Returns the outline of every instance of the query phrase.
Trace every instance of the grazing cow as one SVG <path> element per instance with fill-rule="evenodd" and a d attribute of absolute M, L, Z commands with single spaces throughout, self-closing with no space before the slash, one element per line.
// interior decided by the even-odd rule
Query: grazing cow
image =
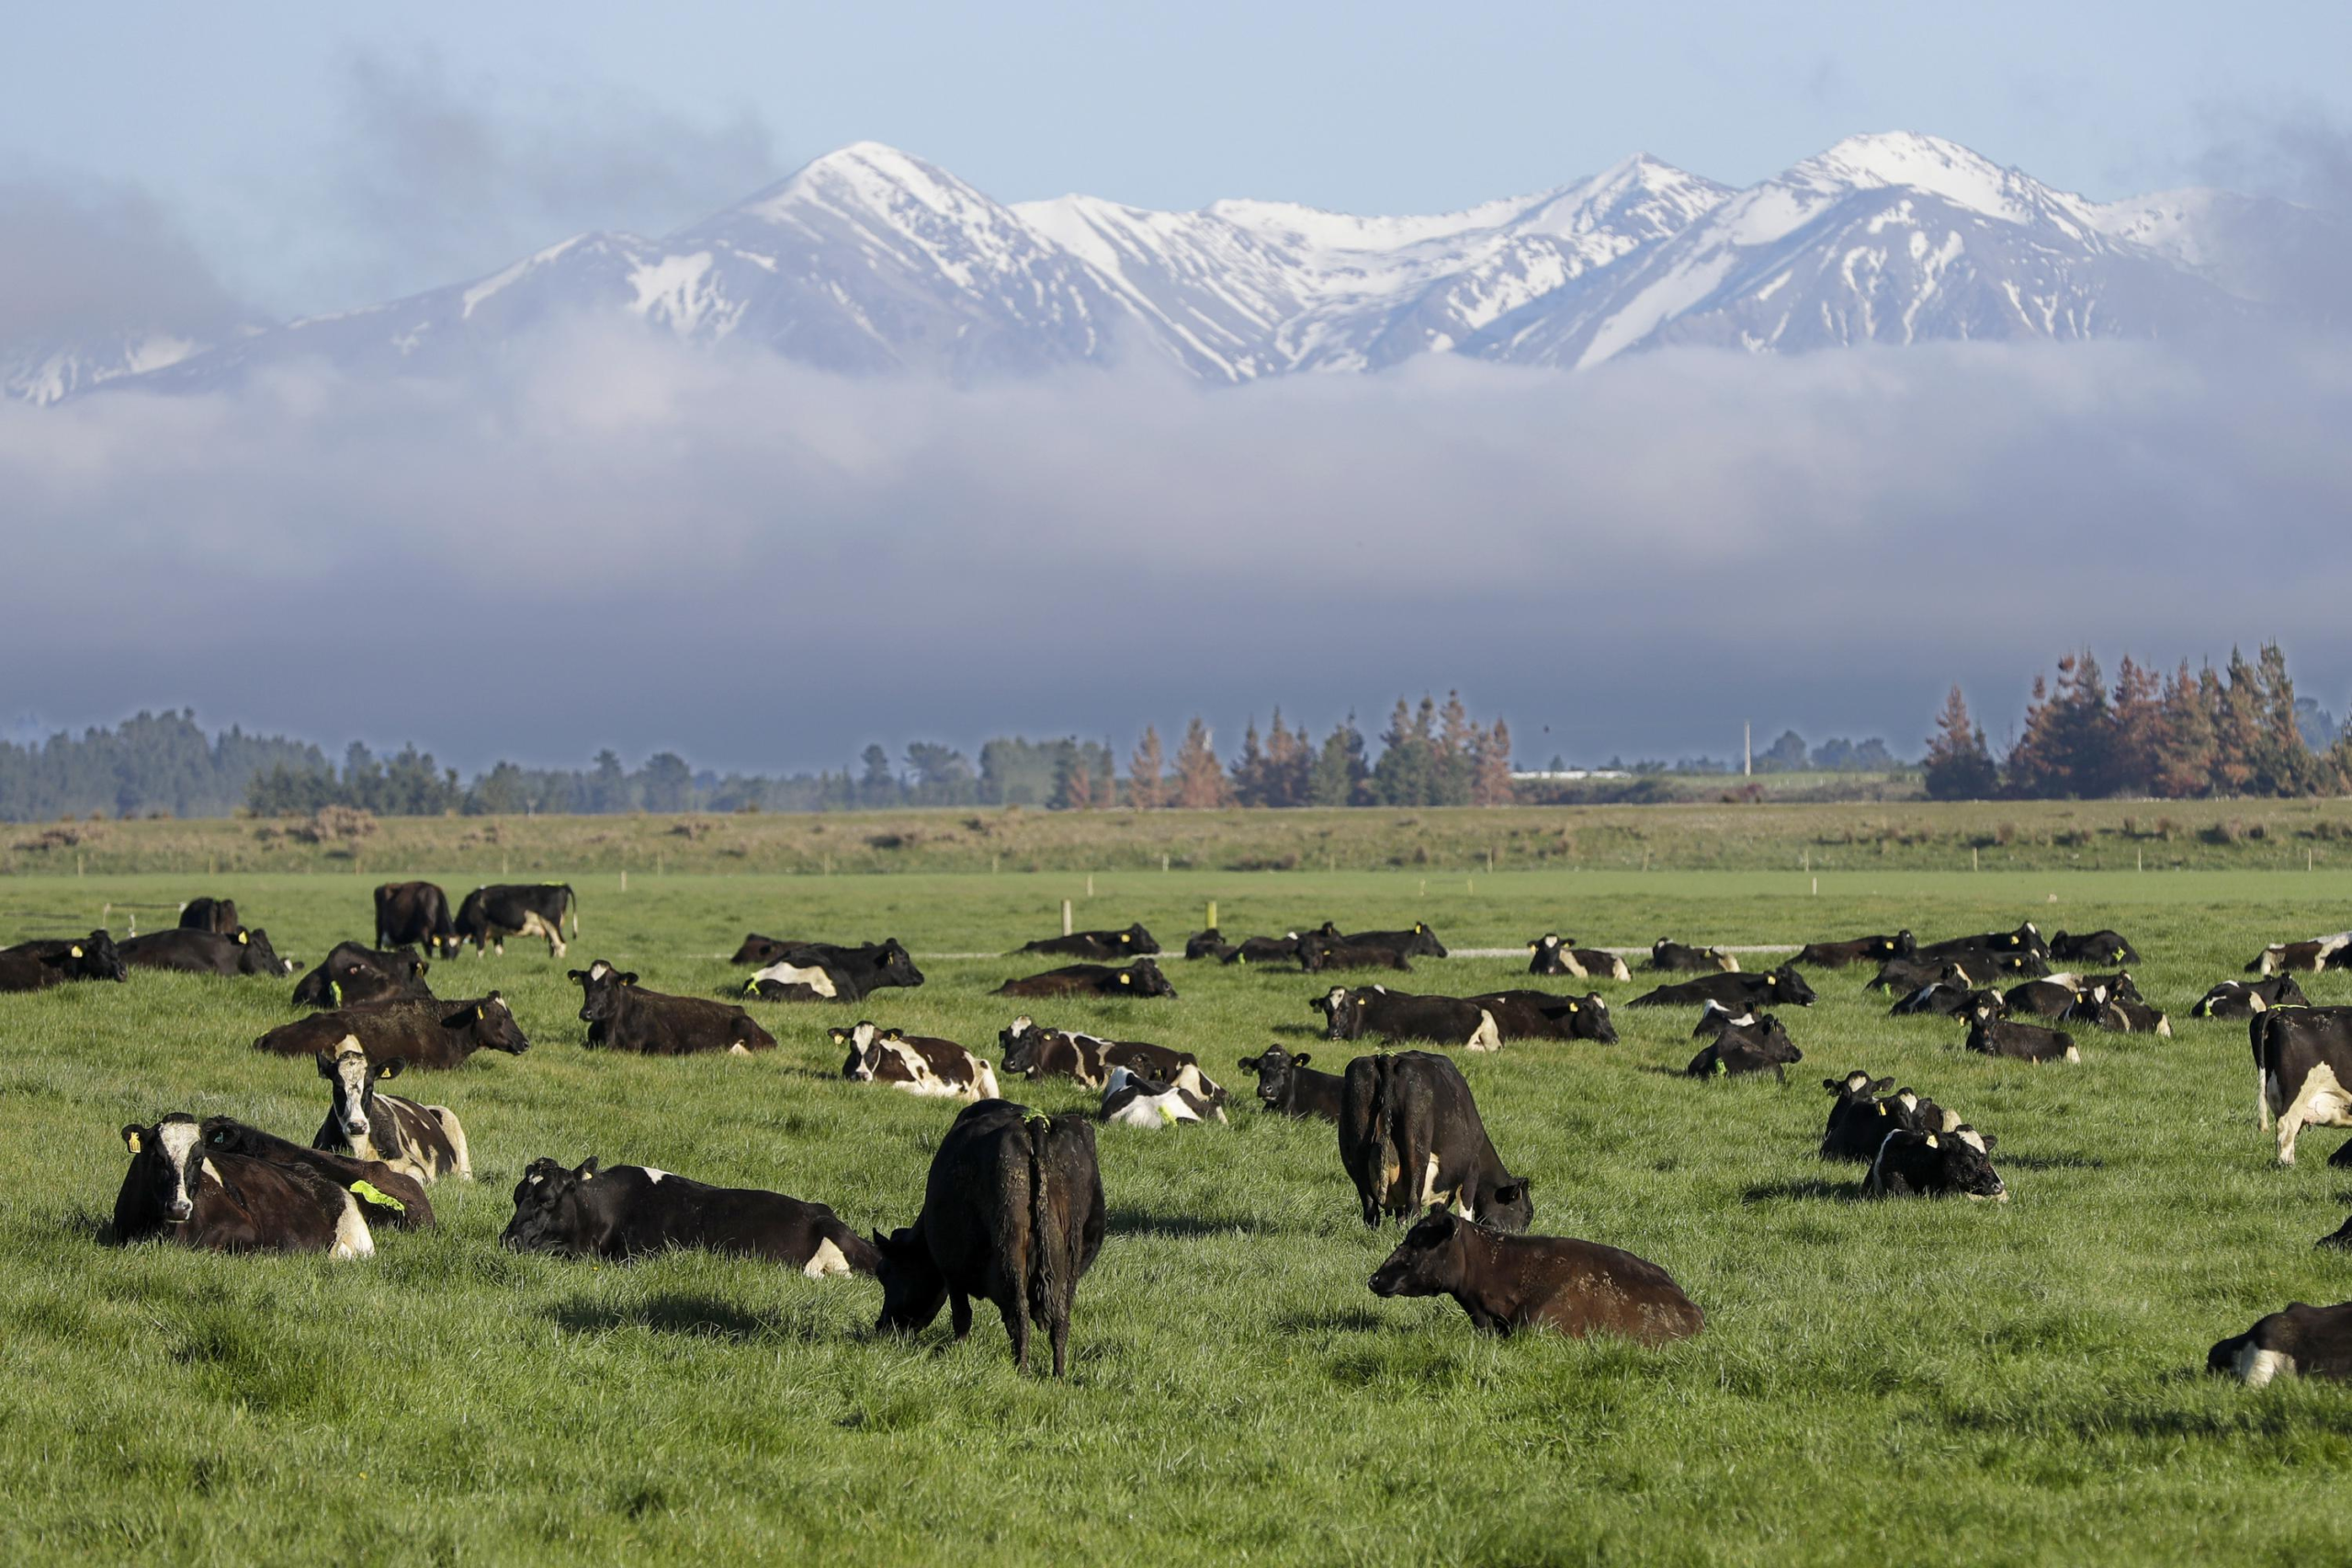
<path fill-rule="evenodd" d="M 317 1057 L 317 1071 L 331 1085 L 332 1103 L 311 1146 L 360 1160 L 378 1160 L 428 1185 L 447 1175 L 471 1181 L 469 1142 L 454 1111 L 378 1092 L 378 1085 L 400 1075 L 404 1064 L 399 1056 L 374 1063 L 351 1041 L 341 1051 Z"/>
<path fill-rule="evenodd" d="M 36 990 L 72 981 L 86 980 L 128 981 L 128 967 L 107 932 L 97 929 L 83 939 L 43 940 L 24 943 L 0 952 L 0 993 Z"/>
<path fill-rule="evenodd" d="M 2263 1387 L 2278 1375 L 2320 1377 L 2336 1381 L 2352 1377 L 2352 1302 L 2320 1308 L 2295 1301 L 2283 1311 L 2259 1318 L 2245 1334 L 2219 1341 L 2209 1352 L 2207 1371 L 2233 1375 L 2250 1387 Z"/>
<path fill-rule="evenodd" d="M 571 886 L 565 884 L 486 885 L 467 895 L 455 916 L 455 931 L 460 941 L 471 941 L 479 958 L 488 947 L 503 957 L 504 939 L 509 935 L 544 937 L 551 958 L 561 959 L 567 948 L 562 936 L 563 919 L 569 913 L 573 940 L 578 937 L 577 897 Z"/>
<path fill-rule="evenodd" d="M 1958 1194 L 1974 1201 L 2006 1201 L 2008 1194 L 1987 1155 L 1996 1140 L 1962 1125 L 1949 1134 L 1897 1129 L 1887 1134 L 1873 1159 L 1862 1189 L 1863 1197 L 1941 1196 Z"/>
<path fill-rule="evenodd" d="M 2224 982 L 2212 987 L 2191 1009 L 2191 1017 L 2242 1021 L 2276 1007 L 2309 1007 L 2312 1003 L 2290 976 L 2280 975 L 2256 982 Z"/>
<path fill-rule="evenodd" d="M 962 1098 L 967 1100 L 993 1099 L 999 1096 L 998 1081 L 989 1063 L 956 1043 L 945 1039 L 905 1036 L 898 1028 L 883 1029 L 867 1021 L 850 1029 L 833 1028 L 829 1032 L 835 1045 L 849 1048 L 842 1068 L 843 1077 L 854 1082 L 879 1082 L 917 1096 Z"/>
<path fill-rule="evenodd" d="M 1940 977 L 1905 995 L 1890 1008 L 1890 1016 L 1918 1016 L 1952 1017 L 1972 1011 L 1981 1005 L 1990 1005 L 1998 1012 L 2006 1012 L 2010 1002 L 1997 993 L 1974 987 L 1960 967 L 1947 963 Z"/>
<path fill-rule="evenodd" d="M 1193 934 L 1187 940 L 1182 956 L 1188 961 L 1213 957 L 1222 960 L 1235 949 L 1225 942 L 1219 931 L 1213 927 Z"/>
<path fill-rule="evenodd" d="M 1346 1069 L 1338 1136 L 1342 1163 L 1356 1186 L 1364 1224 L 1377 1227 L 1384 1213 L 1404 1222 L 1433 1203 L 1457 1207 L 1482 1224 L 1515 1233 L 1525 1232 L 1533 1214 L 1527 1181 L 1507 1172 L 1484 1127 L 1469 1087 L 1451 1059 L 1423 1051 L 1358 1057 Z"/>
<path fill-rule="evenodd" d="M 1502 1039 L 1577 1039 L 1613 1044 L 1619 1040 L 1605 1000 L 1596 992 L 1577 998 L 1528 989 L 1511 989 L 1462 998 L 1491 1013 Z"/>
<path fill-rule="evenodd" d="M 1104 1123 L 1156 1129 L 1189 1122 L 1204 1122 L 1212 1119 L 1221 1123 L 1227 1121 L 1222 1103 L 1207 1101 L 1180 1086 L 1146 1079 L 1125 1066 L 1113 1066 L 1105 1082 L 1098 1115 Z"/>
<path fill-rule="evenodd" d="M 433 994 L 424 979 L 431 964 L 410 950 L 377 951 L 352 941 L 338 943 L 321 963 L 299 981 L 292 997 L 294 1006 L 334 1009 L 407 999 L 434 1000 Z"/>
<path fill-rule="evenodd" d="M 193 898 L 180 908 L 177 929 L 207 931 L 224 936 L 232 936 L 242 923 L 233 899 L 208 897 Z"/>
<path fill-rule="evenodd" d="M 1075 1112 L 1046 1118 L 1017 1103 L 990 1100 L 965 1108 L 944 1138 L 931 1164 L 923 1205 L 913 1225 L 875 1238 L 885 1296 L 876 1330 L 917 1333 L 934 1320 L 944 1300 L 956 1341 L 967 1337 L 972 1322 L 971 1296 L 995 1303 L 1010 1336 L 1017 1369 L 1026 1371 L 1032 1323 L 1046 1330 L 1055 1376 L 1064 1376 L 1069 1324 L 1078 1283 L 1100 1252 L 1107 1214 L 1091 1122 Z"/>
<path fill-rule="evenodd" d="M 2346 967 L 2346 952 L 2352 952 L 2352 931 L 2303 942 L 2272 943 L 2245 966 L 2245 972 L 2267 976 L 2294 970 L 2317 973 L 2329 967 Z"/>
<path fill-rule="evenodd" d="M 1892 935 L 1878 935 L 1843 941 L 1811 943 L 1802 948 L 1792 962 L 1802 964 L 1841 967 L 1867 962 L 1884 963 L 1911 956 L 1917 950 L 1917 941 L 1907 929 Z"/>
<path fill-rule="evenodd" d="M 2304 1125 L 2352 1126 L 2352 1007 L 2276 1008 L 2253 1015 L 2249 1022 L 2249 1039 L 2257 1071 L 2259 1120 L 2263 1128 L 2277 1127 L 2278 1164 L 2293 1165 L 2298 1134 Z"/>
<path fill-rule="evenodd" d="M 890 937 L 882 942 L 855 945 L 805 943 L 791 948 L 756 972 L 745 985 L 744 995 L 768 1001 L 861 1000 L 878 988 L 921 987 L 925 978 L 900 941 Z"/>
<path fill-rule="evenodd" d="M 1148 1043 L 1112 1041 L 1080 1032 L 1042 1029 L 1024 1013 L 999 1034 L 1004 1073 L 1019 1074 L 1033 1081 L 1052 1077 L 1067 1077 L 1089 1088 L 1102 1088 L 1112 1068 L 1125 1066 L 1139 1077 L 1183 1087 L 1201 1098 L 1223 1103 L 1226 1092 L 1201 1070 L 1196 1055 Z"/>
<path fill-rule="evenodd" d="M 1450 1295 L 1464 1309 L 1476 1329 L 1505 1337 L 1521 1328 L 1547 1327 L 1576 1337 L 1605 1332 L 1651 1345 L 1696 1336 L 1703 1328 L 1704 1315 L 1661 1268 L 1633 1254 L 1600 1244 L 1567 1237 L 1510 1235 L 1460 1218 L 1450 1210 L 1434 1207 L 1418 1221 L 1367 1282 L 1374 1294 L 1386 1297 Z"/>
<path fill-rule="evenodd" d="M 431 1229 L 437 1222 L 422 1182 L 379 1160 L 363 1160 L 305 1146 L 226 1117 L 206 1117 L 200 1125 L 202 1142 L 209 1155 L 227 1153 L 278 1165 L 302 1167 L 349 1192 L 360 1202 L 360 1213 L 372 1230 L 379 1224 L 407 1230 Z"/>
<path fill-rule="evenodd" d="M 1822 1159 L 1859 1161 L 1873 1158 L 1886 1134 L 1902 1125 L 1901 1108 L 1884 1096 L 1895 1086 L 1893 1077 L 1872 1079 L 1866 1072 L 1857 1070 L 1840 1078 L 1823 1079 L 1823 1088 L 1835 1096 L 1818 1153 Z"/>
<path fill-rule="evenodd" d="M 1402 949 L 1378 945 L 1335 942 L 1317 934 L 1311 933 L 1297 940 L 1295 952 L 1303 972 L 1384 968 L 1409 973 L 1411 966 Z"/>
<path fill-rule="evenodd" d="M 1574 938 L 1563 938 L 1555 933 L 1549 933 L 1528 944 L 1532 955 L 1529 973 L 1535 975 L 1565 975 L 1578 978 L 1597 977 L 1621 981 L 1630 980 L 1630 972 L 1621 956 L 1604 950 L 1577 947 Z"/>
<path fill-rule="evenodd" d="M 444 889 L 427 880 L 381 884 L 374 891 L 375 915 L 374 946 L 382 950 L 411 944 L 445 958 L 456 957 L 462 946 Z"/>
<path fill-rule="evenodd" d="M 1711 1001 L 1742 1011 L 1752 1006 L 1811 1006 L 1818 998 L 1798 971 L 1785 964 L 1771 971 L 1756 975 L 1722 973 L 1656 988 L 1625 1004 L 1631 1007 L 1702 1007 Z"/>
<path fill-rule="evenodd" d="M 1335 987 L 1308 1004 L 1327 1017 L 1326 1039 L 1337 1041 L 1370 1038 L 1391 1041 L 1428 1041 L 1477 1051 L 1497 1050 L 1504 1043 L 1500 1030 L 1490 1011 L 1462 998 L 1418 996 L 1374 987 L 1352 989 Z"/>
<path fill-rule="evenodd" d="M 1661 937 L 1653 945 L 1645 967 L 1654 971 L 1700 973 L 1737 973 L 1740 967 L 1736 958 L 1717 948 L 1700 948 L 1679 943 Z"/>
<path fill-rule="evenodd" d="M 2004 1019 L 1991 1007 L 1981 1004 L 1967 1015 L 1971 1021 L 1965 1048 L 1980 1054 L 2036 1063 L 2061 1061 L 2078 1064 L 2082 1057 L 2071 1036 L 2062 1032 Z"/>
<path fill-rule="evenodd" d="M 1158 954 L 1161 950 L 1148 930 L 1136 922 L 1123 930 L 1102 930 L 1074 932 L 1070 934 L 1029 942 L 1017 951 L 1123 961 L 1137 957 Z"/>
<path fill-rule="evenodd" d="M 2140 962 L 2140 954 L 2131 942 L 2112 929 L 2083 933 L 2055 932 L 2049 942 L 2048 958 L 2054 963 L 2076 963 L 2091 964 L 2127 964 Z"/>
<path fill-rule="evenodd" d="M 366 1258 L 373 1255 L 373 1239 L 351 1193 L 303 1168 L 205 1150 L 198 1122 L 185 1113 L 174 1113 L 149 1126 L 127 1125 L 120 1132 L 132 1160 L 116 1201 L 112 1235 L 121 1245 L 159 1237 L 195 1248 L 228 1252 L 325 1252 L 336 1258 Z"/>
<path fill-rule="evenodd" d="M 294 964 L 277 955 L 264 930 L 241 928 L 232 935 L 177 929 L 126 938 L 116 945 L 121 961 L 129 965 L 187 973 L 229 976 L 281 976 L 292 972 Z"/>
<path fill-rule="evenodd" d="M 1337 1122 L 1340 1112 L 1343 1078 L 1307 1067 L 1312 1053 L 1288 1054 L 1281 1045 L 1271 1045 L 1258 1056 L 1239 1058 L 1239 1066 L 1258 1078 L 1257 1096 L 1263 1109 L 1296 1119 L 1318 1118 Z"/>
<path fill-rule="evenodd" d="M 582 987 L 583 999 L 578 1017 L 590 1025 L 587 1044 L 658 1055 L 676 1055 L 721 1051 L 739 1055 L 775 1047 L 776 1040 L 740 1006 L 639 989 L 635 972 L 619 972 L 600 959 L 587 970 L 571 970 L 567 975 Z"/>
<path fill-rule="evenodd" d="M 2073 1009 L 2065 1016 L 2069 1021 L 2086 1023 L 2108 1032 L 2143 1033 L 2169 1038 L 2172 1032 L 2167 1016 L 2134 996 L 2119 995 L 2104 985 L 2094 985 L 2080 992 Z"/>
<path fill-rule="evenodd" d="M 1302 937 L 1294 932 L 1278 937 L 1262 936 L 1247 938 L 1241 943 L 1225 949 L 1221 962 L 1230 964 L 1280 964 L 1300 959 L 1302 955 Z"/>
<path fill-rule="evenodd" d="M 2030 955 L 2046 963 L 2052 956 L 2049 946 L 2031 921 L 2027 921 L 2012 931 L 1984 933 L 1956 938 L 1917 947 L 1917 955 L 1923 959 L 1940 959 L 1957 957 L 1971 952 Z"/>
<path fill-rule="evenodd" d="M 701 1250 L 774 1260 L 797 1269 L 809 1278 L 879 1272 L 880 1255 L 825 1205 L 763 1190 L 715 1187 L 653 1168 L 629 1165 L 603 1168 L 593 1156 L 573 1170 L 546 1156 L 530 1162 L 514 1191 L 514 1213 L 499 1239 L 511 1251 L 546 1251 L 563 1257 L 625 1261 L 673 1249 Z"/>
<path fill-rule="evenodd" d="M 500 993 L 494 991 L 470 1001 L 401 1000 L 314 1013 L 268 1031 L 254 1040 L 254 1049 L 285 1056 L 314 1056 L 337 1052 L 347 1039 L 375 1062 L 401 1058 L 410 1068 L 438 1070 L 462 1067 L 477 1050 L 489 1049 L 519 1055 L 530 1046 Z"/>
<path fill-rule="evenodd" d="M 1074 964 L 1004 983 L 992 994 L 1020 997 L 1050 997 L 1085 995 L 1175 998 L 1178 993 L 1151 959 L 1144 957 L 1122 969 L 1096 964 Z"/>
<path fill-rule="evenodd" d="M 1802 1056 L 1775 1015 L 1767 1014 L 1746 1027 L 1727 1027 L 1695 1056 L 1684 1070 L 1689 1077 L 1702 1078 L 1721 1076 L 1745 1076 L 1770 1072 L 1779 1081 L 1785 1082 L 1784 1066 L 1802 1061 Z"/>

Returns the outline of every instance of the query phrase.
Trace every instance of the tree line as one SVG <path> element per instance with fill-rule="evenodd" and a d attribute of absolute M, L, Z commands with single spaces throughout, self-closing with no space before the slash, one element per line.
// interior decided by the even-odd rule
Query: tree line
<path fill-rule="evenodd" d="M 2222 795 L 2291 796 L 2352 793 L 2352 740 L 2317 704 L 2298 697 L 2281 649 L 2266 643 L 2251 661 L 2234 649 L 2222 670 L 2182 663 L 2168 675 L 2123 657 L 2112 688 L 2088 649 L 2059 659 L 2052 676 L 2036 676 L 2018 738 L 1997 759 L 1955 684 L 1936 720 L 1924 764 L 1925 787 L 1932 798 L 2087 798 L 2114 795 L 2186 798 Z"/>

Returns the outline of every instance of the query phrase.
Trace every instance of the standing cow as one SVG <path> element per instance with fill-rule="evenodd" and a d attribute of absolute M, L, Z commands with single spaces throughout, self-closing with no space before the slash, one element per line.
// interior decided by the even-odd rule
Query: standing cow
<path fill-rule="evenodd" d="M 1365 1225 L 1377 1226 L 1384 1213 L 1407 1221 L 1434 1201 L 1459 1208 L 1479 1223 L 1510 1232 L 1524 1232 L 1532 1220 L 1532 1207 L 1525 1180 L 1508 1172 L 1487 1136 L 1468 1085 L 1451 1059 L 1429 1052 L 1357 1057 L 1346 1069 L 1338 1137 L 1342 1163 L 1355 1184 Z"/>
<path fill-rule="evenodd" d="M 462 946 L 444 889 L 427 880 L 381 884 L 374 891 L 375 915 L 375 947 L 383 950 L 412 943 L 445 958 L 455 957 Z"/>
<path fill-rule="evenodd" d="M 561 931 L 565 915 L 569 914 L 572 940 L 578 937 L 577 897 L 569 884 L 535 885 L 486 885 L 467 895 L 454 919 L 457 937 L 472 942 L 479 958 L 488 947 L 503 957 L 504 939 L 509 935 L 543 937 L 548 942 L 550 958 L 562 958 L 567 949 Z"/>

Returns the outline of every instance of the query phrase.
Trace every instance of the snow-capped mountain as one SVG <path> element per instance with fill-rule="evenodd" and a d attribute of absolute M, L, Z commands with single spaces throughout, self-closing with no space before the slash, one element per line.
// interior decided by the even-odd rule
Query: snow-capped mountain
<path fill-rule="evenodd" d="M 2165 337 L 2232 328 L 2268 314 L 2307 319 L 2335 312 L 2350 232 L 2345 220 L 2272 199 L 2193 190 L 2098 205 L 1932 136 L 1894 133 L 1853 138 L 1740 191 L 1640 155 L 1560 187 L 1433 217 L 1355 217 L 1277 202 L 1227 199 L 1193 212 L 1159 212 L 1084 196 L 1003 205 L 925 161 L 870 141 L 831 152 L 737 206 L 659 240 L 604 231 L 572 237 L 485 277 L 401 300 L 255 332 L 209 350 L 146 338 L 71 348 L 0 350 L 0 387 L 44 401 L 104 384 L 200 390 L 270 364 L 318 358 L 356 375 L 458 368 L 530 352 L 533 328 L 571 319 L 630 323 L 695 343 L 745 344 L 832 371 L 936 373 L 964 383 L 1082 365 L 1162 363 L 1212 382 L 1238 382 L 1294 372 L 1375 370 L 1433 353 L 1575 368 L 1654 347 L 1690 344 L 1764 353 L 1923 341 Z"/>

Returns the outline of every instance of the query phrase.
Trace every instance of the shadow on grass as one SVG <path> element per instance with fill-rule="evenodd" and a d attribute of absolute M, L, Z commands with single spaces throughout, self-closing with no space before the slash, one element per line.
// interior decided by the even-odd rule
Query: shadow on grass
<path fill-rule="evenodd" d="M 642 1302 L 619 1304 L 578 1301 L 555 1306 L 548 1314 L 565 1333 L 600 1334 L 632 1328 L 646 1328 L 654 1332 L 725 1339 L 738 1343 L 775 1339 L 808 1339 L 813 1337 L 808 1325 L 783 1314 L 752 1311 L 712 1296 L 686 1292 L 657 1295 Z"/>
<path fill-rule="evenodd" d="M 2037 1172 L 2073 1169 L 2098 1170 L 2107 1168 L 2105 1160 L 2077 1154 L 2064 1154 L 2036 1156 L 2009 1155 L 1996 1146 L 1996 1165 L 2009 1169 Z"/>
<path fill-rule="evenodd" d="M 1213 1219 L 1159 1213 L 1131 1207 L 1113 1206 L 1106 1213 L 1106 1229 L 1109 1235 L 1137 1235 L 1177 1238 L 1222 1237 L 1236 1235 L 1267 1234 L 1268 1228 L 1253 1221 L 1237 1218 Z"/>
<path fill-rule="evenodd" d="M 1749 1187 L 1742 1193 L 1742 1201 L 1749 1204 L 1791 1199 L 1796 1200 L 1852 1201 L 1860 1200 L 1861 1181 L 1839 1181 L 1815 1178 L 1788 1180 Z"/>
<path fill-rule="evenodd" d="M 1384 1324 L 1378 1313 L 1367 1306 L 1287 1314 L 1276 1319 L 1274 1326 L 1284 1333 L 1367 1333 L 1382 1330 Z"/>

